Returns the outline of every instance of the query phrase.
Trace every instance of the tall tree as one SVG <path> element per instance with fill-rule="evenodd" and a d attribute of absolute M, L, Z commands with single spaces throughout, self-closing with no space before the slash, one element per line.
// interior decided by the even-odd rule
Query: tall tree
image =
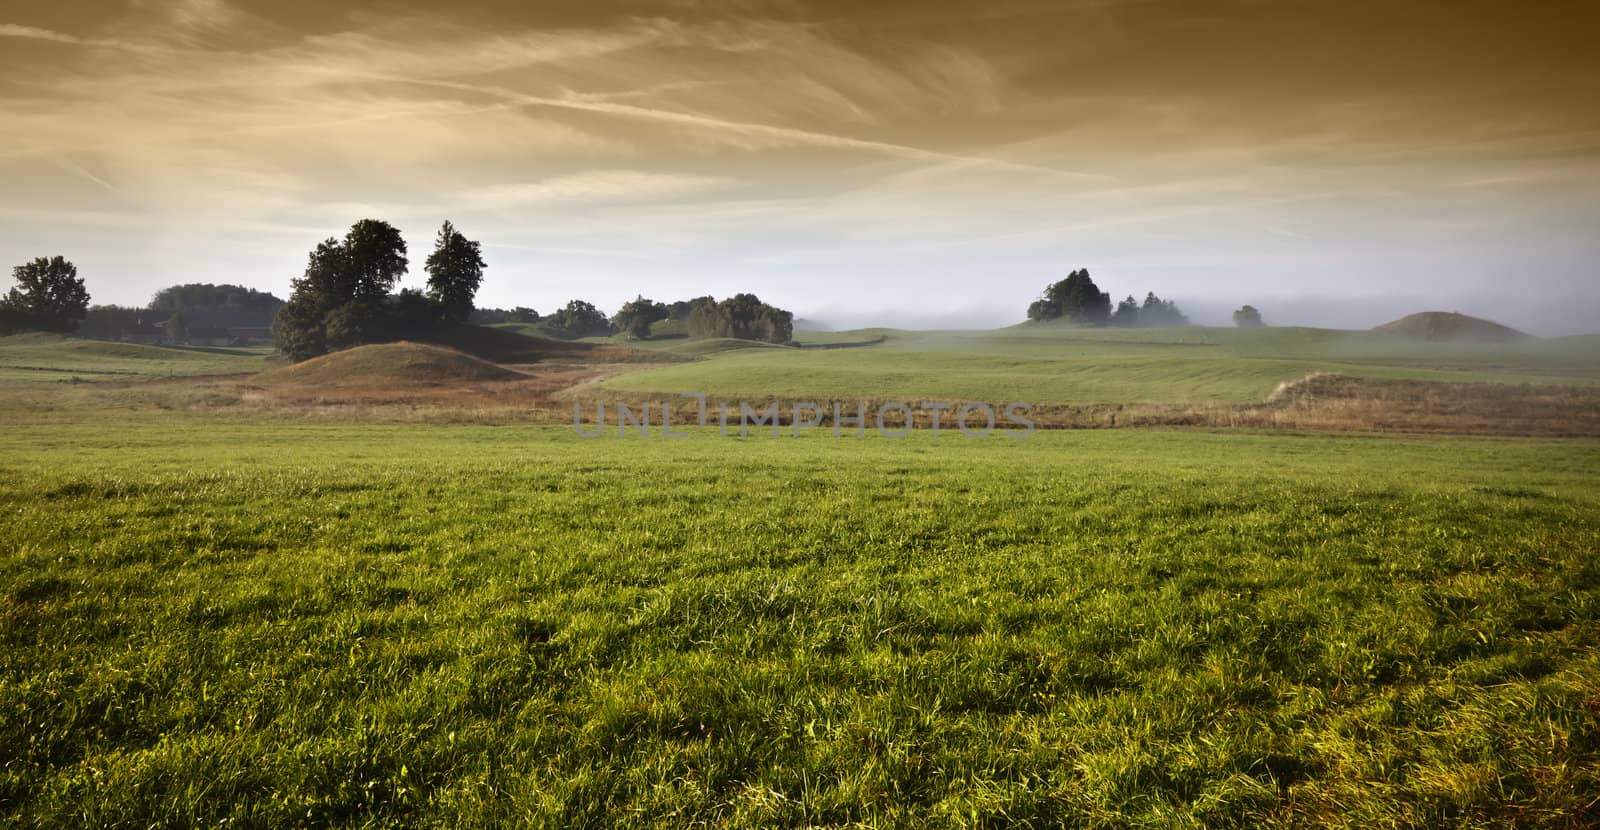
<path fill-rule="evenodd" d="M 426 260 L 425 269 L 429 275 L 428 284 L 428 295 L 439 307 L 445 318 L 459 322 L 466 322 L 472 315 L 475 295 L 482 282 L 485 265 L 479 243 L 466 238 L 447 220 L 439 231 L 435 249 Z"/>
<path fill-rule="evenodd" d="M 1259 310 L 1250 305 L 1244 305 L 1233 313 L 1232 318 L 1236 327 L 1245 328 L 1261 327 L 1265 325 L 1261 314 Z"/>
<path fill-rule="evenodd" d="M 0 302 L 0 306 L 32 326 L 49 330 L 70 331 L 86 316 L 90 298 L 83 281 L 79 278 L 76 266 L 59 255 L 51 258 L 40 257 L 12 269 L 17 284 Z"/>

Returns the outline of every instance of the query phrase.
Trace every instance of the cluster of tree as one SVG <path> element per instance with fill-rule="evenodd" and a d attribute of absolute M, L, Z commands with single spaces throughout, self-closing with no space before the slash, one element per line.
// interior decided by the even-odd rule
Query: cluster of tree
<path fill-rule="evenodd" d="M 485 265 L 479 243 L 467 239 L 446 221 L 424 266 L 429 275 L 427 292 L 411 289 L 390 293 L 408 268 L 406 243 L 398 230 L 385 221 L 368 219 L 355 223 L 343 239 L 329 238 L 311 252 L 303 277 L 294 280 L 292 297 L 279 313 L 272 328 L 280 351 L 297 361 L 360 344 L 411 338 L 425 338 L 443 322 L 465 322 L 470 317 Z"/>
<path fill-rule="evenodd" d="M 713 297 L 707 295 L 688 300 L 678 301 L 666 305 L 666 319 L 677 321 L 687 321 L 697 307 L 715 302 Z"/>
<path fill-rule="evenodd" d="M 76 331 L 78 335 L 96 339 L 189 342 L 191 333 L 221 332 L 231 339 L 264 339 L 284 301 L 269 293 L 241 286 L 226 284 L 193 283 L 168 287 L 158 292 L 146 307 L 108 305 L 91 306 Z"/>
<path fill-rule="evenodd" d="M 623 333 L 635 339 L 644 339 L 649 337 L 652 325 L 656 322 L 668 319 L 669 307 L 665 304 L 637 296 L 634 300 L 625 303 L 612 318 L 613 326 Z"/>
<path fill-rule="evenodd" d="M 1232 313 L 1232 319 L 1236 327 L 1247 328 L 1264 327 L 1265 325 L 1260 311 L 1250 305 L 1245 305 Z"/>
<path fill-rule="evenodd" d="M 611 318 L 616 329 L 635 339 L 649 338 L 652 324 L 665 320 L 689 321 L 696 310 L 704 306 L 716 305 L 715 299 L 709 295 L 668 303 L 661 303 L 638 296 L 626 304 Z"/>
<path fill-rule="evenodd" d="M 1091 278 L 1086 268 L 1072 271 L 1067 278 L 1049 285 L 1040 299 L 1031 304 L 1028 310 L 1028 320 L 1044 321 L 1064 318 L 1074 322 L 1087 323 L 1104 323 L 1108 321 L 1112 312 L 1110 295 L 1099 290 Z"/>
<path fill-rule="evenodd" d="M 1142 304 L 1131 295 L 1119 302 L 1109 321 L 1110 325 L 1126 327 L 1171 327 L 1188 325 L 1189 321 L 1174 302 L 1162 300 L 1152 292 L 1148 292 Z"/>
<path fill-rule="evenodd" d="M 51 258 L 40 257 L 13 269 L 13 277 L 16 283 L 0 301 L 0 333 L 34 330 L 64 332 L 73 330 L 86 315 L 90 299 L 83 280 L 79 278 L 76 266 L 59 255 Z"/>
<path fill-rule="evenodd" d="M 191 283 L 163 288 L 155 294 L 148 306 L 151 311 L 186 312 L 235 309 L 241 316 L 268 324 L 285 302 L 269 293 L 246 287 L 227 284 Z"/>
<path fill-rule="evenodd" d="M 785 344 L 793 339 L 793 313 L 762 303 L 754 294 L 739 294 L 720 302 L 712 300 L 696 304 L 688 317 L 688 330 L 690 338 L 734 338 Z"/>
<path fill-rule="evenodd" d="M 1152 292 L 1148 293 L 1142 304 L 1130 294 L 1113 309 L 1109 293 L 1101 291 L 1085 268 L 1072 271 L 1065 279 L 1049 285 L 1041 298 L 1031 304 L 1028 310 L 1028 319 L 1035 321 L 1066 319 L 1073 322 L 1096 325 L 1163 327 L 1188 325 L 1188 319 L 1173 301 L 1163 300 Z"/>
<path fill-rule="evenodd" d="M 556 336 L 572 338 L 607 336 L 615 332 L 612 321 L 592 304 L 586 301 L 574 299 L 541 321 L 546 331 Z"/>

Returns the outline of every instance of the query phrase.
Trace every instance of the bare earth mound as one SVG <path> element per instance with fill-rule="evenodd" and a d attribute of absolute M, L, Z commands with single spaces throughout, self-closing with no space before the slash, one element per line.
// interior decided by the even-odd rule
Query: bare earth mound
<path fill-rule="evenodd" d="M 1491 321 L 1451 312 L 1421 312 L 1375 327 L 1375 331 L 1431 341 L 1456 341 L 1498 342 L 1528 338 L 1527 334 Z"/>
<path fill-rule="evenodd" d="M 261 380 L 268 383 L 339 389 L 360 388 L 379 388 L 387 390 L 411 389 L 474 383 L 527 380 L 529 376 L 452 349 L 407 342 L 355 347 L 261 375 Z"/>

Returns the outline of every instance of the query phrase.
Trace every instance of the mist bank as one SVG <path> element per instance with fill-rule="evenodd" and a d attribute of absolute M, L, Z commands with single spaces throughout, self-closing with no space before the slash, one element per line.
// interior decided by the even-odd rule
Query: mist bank
<path fill-rule="evenodd" d="M 1530 334 L 1545 337 L 1600 333 L 1600 298 L 1529 298 L 1481 296 L 1429 296 L 1412 293 L 1345 297 L 1308 294 L 1202 299 L 1157 291 L 1163 298 L 1175 301 L 1195 326 L 1232 326 L 1232 312 L 1247 303 L 1259 309 L 1268 325 L 1365 330 L 1423 310 L 1456 312 L 1497 322 Z M 1024 320 L 1025 302 L 1009 306 L 985 306 L 958 308 L 847 309 L 825 306 L 795 310 L 812 330 L 849 330 L 867 328 L 892 328 L 916 330 L 984 330 L 1019 324 Z"/>

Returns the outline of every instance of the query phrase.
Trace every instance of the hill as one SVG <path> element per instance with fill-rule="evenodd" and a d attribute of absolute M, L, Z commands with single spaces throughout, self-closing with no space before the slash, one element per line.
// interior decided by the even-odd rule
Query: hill
<path fill-rule="evenodd" d="M 417 343 L 400 342 L 357 347 L 316 358 L 262 375 L 260 379 L 272 383 L 330 388 L 381 387 L 388 390 L 458 384 L 464 382 L 495 382 L 528 379 L 526 375 L 453 349 Z"/>
<path fill-rule="evenodd" d="M 1406 337 L 1431 341 L 1462 341 L 1499 342 L 1526 339 L 1529 335 L 1494 322 L 1453 312 L 1421 312 L 1375 327 L 1374 331 Z"/>

